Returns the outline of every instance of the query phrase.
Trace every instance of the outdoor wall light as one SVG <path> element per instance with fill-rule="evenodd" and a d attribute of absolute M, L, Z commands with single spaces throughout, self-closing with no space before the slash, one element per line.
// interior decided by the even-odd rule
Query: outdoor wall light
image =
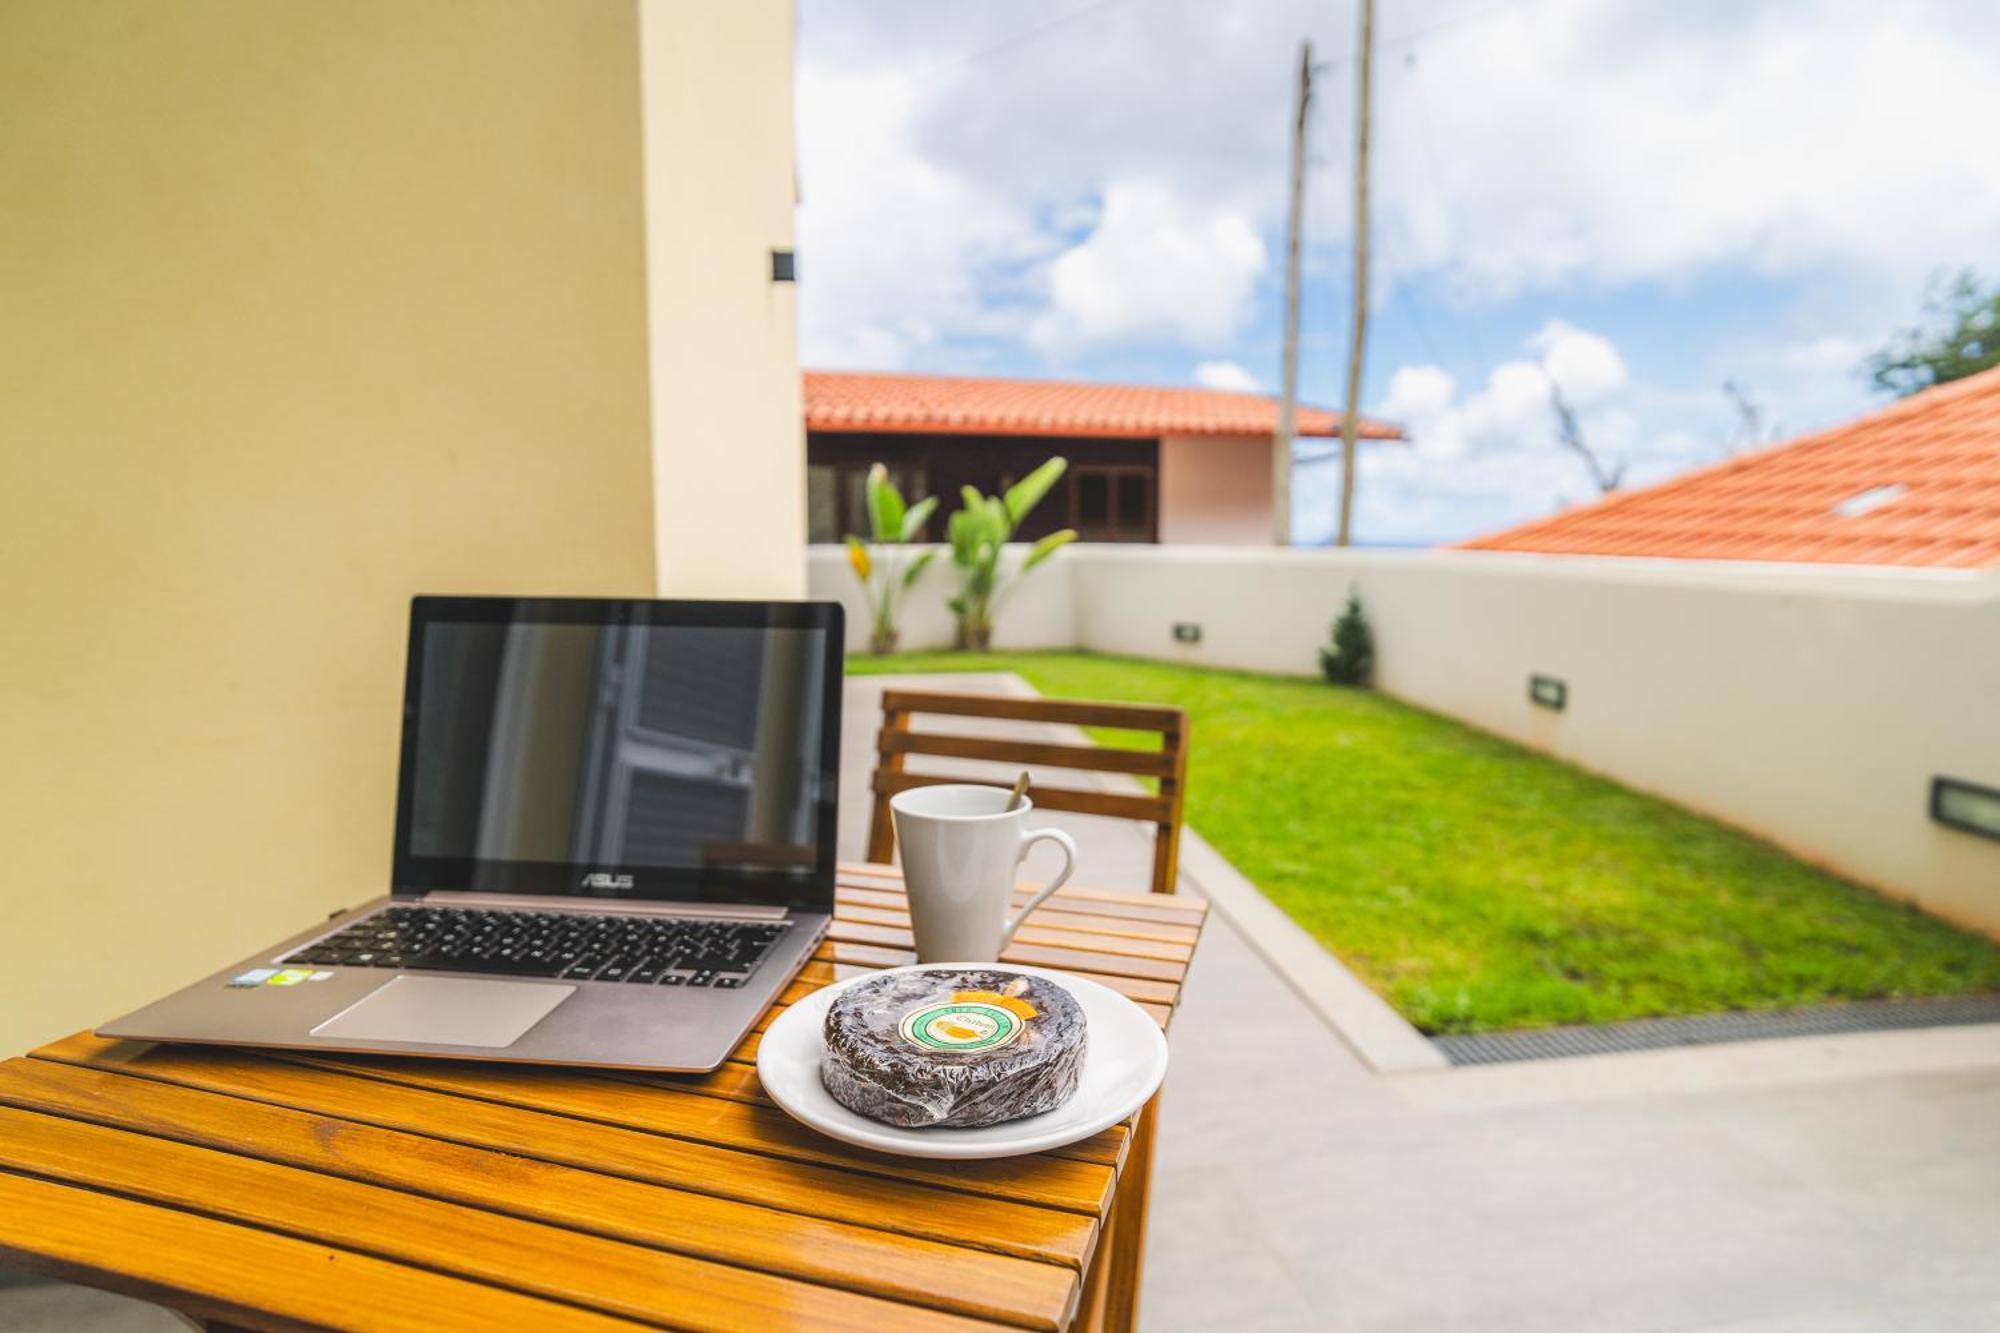
<path fill-rule="evenodd" d="M 1931 783 L 1929 813 L 1933 821 L 1973 834 L 2000 841 L 2000 791 L 1960 779 L 1935 776 Z"/>
<path fill-rule="evenodd" d="M 772 249 L 771 254 L 771 280 L 775 282 L 792 283 L 796 282 L 796 260 L 795 251 L 788 249 Z"/>
<path fill-rule="evenodd" d="M 1175 642 L 1187 644 L 1199 644 L 1202 639 L 1202 628 L 1200 624 L 1192 622 L 1174 622 L 1172 629 L 1172 635 Z"/>
<path fill-rule="evenodd" d="M 1539 674 L 1531 674 L 1528 693 L 1531 703 L 1560 712 L 1566 708 L 1567 690 L 1566 683 L 1561 679 Z"/>

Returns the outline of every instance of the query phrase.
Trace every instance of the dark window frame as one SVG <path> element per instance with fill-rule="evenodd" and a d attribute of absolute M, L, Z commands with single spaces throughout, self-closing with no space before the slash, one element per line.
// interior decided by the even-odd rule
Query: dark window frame
<path fill-rule="evenodd" d="M 1069 526 L 1078 531 L 1079 540 L 1126 543 L 1157 543 L 1159 509 L 1157 464 L 1129 463 L 1080 463 L 1072 466 L 1067 475 Z M 1106 490 L 1106 520 L 1095 532 L 1083 519 L 1082 492 L 1084 480 L 1102 477 Z M 1143 518 L 1131 522 L 1123 512 L 1122 482 L 1138 479 L 1144 485 Z"/>
<path fill-rule="evenodd" d="M 950 514 L 960 506 L 960 487 L 969 484 L 988 494 L 998 493 L 1053 455 L 1068 458 L 1071 470 L 1110 465 L 1145 474 L 1151 512 L 1144 524 L 1130 523 L 1115 539 L 1130 542 L 1158 542 L 1160 494 L 1158 439 L 1036 436 L 978 436 L 890 432 L 835 432 L 812 430 L 807 435 L 807 465 L 833 470 L 837 521 L 844 526 L 862 513 L 858 492 L 870 464 L 881 460 L 897 477 L 911 479 L 904 487 L 905 498 L 938 495 L 939 507 L 921 539 L 942 543 Z M 1072 478 L 1066 475 L 1024 522 L 1016 539 L 1030 543 L 1070 524 L 1074 503 Z M 810 507 L 807 516 L 809 540 L 841 542 L 847 530 L 826 534 L 813 530 Z"/>

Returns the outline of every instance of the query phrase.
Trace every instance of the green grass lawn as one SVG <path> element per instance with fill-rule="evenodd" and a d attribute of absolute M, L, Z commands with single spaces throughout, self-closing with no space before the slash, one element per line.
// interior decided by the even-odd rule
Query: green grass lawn
<path fill-rule="evenodd" d="M 1177 704 L 1192 718 L 1188 820 L 1262 890 L 1426 1032 L 1456 1033 L 1896 996 L 1934 996 L 2000 990 L 2000 946 L 1801 863 L 1765 842 L 1490 735 L 1380 695 L 1301 680 L 1087 655 L 1031 653 L 850 658 L 850 673 L 1014 670 L 1046 695 Z"/>

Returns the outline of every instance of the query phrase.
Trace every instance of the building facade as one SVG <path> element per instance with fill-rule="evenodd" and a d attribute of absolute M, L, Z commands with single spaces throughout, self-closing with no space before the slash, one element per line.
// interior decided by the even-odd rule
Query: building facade
<path fill-rule="evenodd" d="M 1254 395 L 1194 389 L 989 378 L 808 372 L 805 377 L 807 445 L 807 527 L 809 540 L 820 544 L 867 532 L 863 481 L 870 466 L 880 461 L 907 498 L 936 495 L 948 514 L 964 486 L 995 494 L 1055 455 L 1069 460 L 1065 477 L 1019 529 L 1024 541 L 1072 527 L 1085 542 L 1268 545 L 1274 532 L 1271 444 L 1278 414 L 1274 400 Z M 1305 437 L 1338 435 L 1340 418 L 1320 408 L 1301 408 L 1295 433 Z M 1382 422 L 1363 421 L 1364 439 L 1400 440 L 1400 432 Z M 942 539 L 941 518 L 926 537 Z"/>

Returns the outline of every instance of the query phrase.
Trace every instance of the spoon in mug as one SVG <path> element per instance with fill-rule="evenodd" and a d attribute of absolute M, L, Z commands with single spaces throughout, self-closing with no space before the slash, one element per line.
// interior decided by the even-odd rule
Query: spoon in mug
<path fill-rule="evenodd" d="M 1013 785 L 1008 802 L 1005 809 L 1011 811 L 1021 806 L 1027 789 L 1030 783 L 1030 775 L 1027 770 L 1023 770 Z"/>

